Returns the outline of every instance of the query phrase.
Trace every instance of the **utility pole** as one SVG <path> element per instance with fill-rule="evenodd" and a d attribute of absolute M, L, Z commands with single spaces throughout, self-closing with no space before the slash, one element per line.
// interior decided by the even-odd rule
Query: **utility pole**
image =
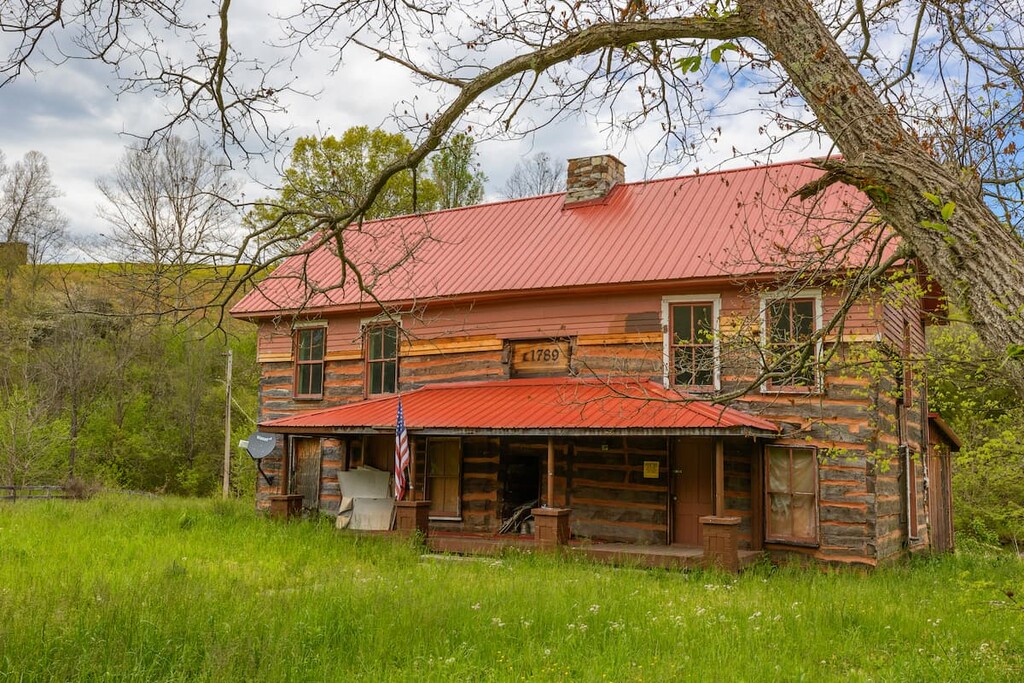
<path fill-rule="evenodd" d="M 224 354 L 227 358 L 226 365 L 225 393 L 226 395 L 225 405 L 224 450 L 224 462 L 222 495 L 225 500 L 229 495 L 229 484 L 231 456 L 231 413 L 232 399 L 231 395 L 232 389 L 232 352 L 230 349 Z"/>

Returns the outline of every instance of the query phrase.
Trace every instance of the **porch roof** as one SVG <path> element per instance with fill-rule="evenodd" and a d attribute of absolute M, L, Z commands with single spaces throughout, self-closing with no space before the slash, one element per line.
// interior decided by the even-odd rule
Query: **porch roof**
<path fill-rule="evenodd" d="M 407 430 L 423 434 L 464 434 L 471 433 L 537 435 L 654 434 L 777 436 L 779 427 L 764 419 L 730 408 L 701 401 L 690 395 L 667 389 L 655 382 L 630 379 L 600 380 L 562 377 L 426 385 L 401 396 Z M 398 395 L 382 397 L 263 422 L 258 428 L 266 432 L 339 434 L 377 433 L 395 430 Z"/>

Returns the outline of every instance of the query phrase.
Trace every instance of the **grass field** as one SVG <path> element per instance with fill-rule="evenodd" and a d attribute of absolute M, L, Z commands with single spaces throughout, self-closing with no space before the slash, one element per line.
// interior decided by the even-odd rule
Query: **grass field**
<path fill-rule="evenodd" d="M 927 558 L 873 572 L 757 566 L 740 576 L 613 568 L 548 556 L 514 555 L 484 560 L 428 558 L 412 545 L 378 537 L 356 537 L 313 522 L 282 524 L 258 517 L 247 503 L 106 496 L 88 502 L 56 501 L 0 505 L 0 680 L 423 681 L 733 681 L 820 680 L 984 681 L 1024 679 L 1024 611 L 1006 591 L 1024 591 L 1024 564 L 1012 555 L 969 553 L 947 558 Z"/>

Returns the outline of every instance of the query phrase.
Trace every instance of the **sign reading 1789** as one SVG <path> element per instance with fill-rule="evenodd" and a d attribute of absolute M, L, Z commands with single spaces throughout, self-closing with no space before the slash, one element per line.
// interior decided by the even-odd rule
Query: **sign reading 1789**
<path fill-rule="evenodd" d="M 563 375 L 569 373 L 570 347 L 570 341 L 566 339 L 546 339 L 544 340 L 531 340 L 515 341 L 511 343 L 512 375 L 517 377 Z"/>

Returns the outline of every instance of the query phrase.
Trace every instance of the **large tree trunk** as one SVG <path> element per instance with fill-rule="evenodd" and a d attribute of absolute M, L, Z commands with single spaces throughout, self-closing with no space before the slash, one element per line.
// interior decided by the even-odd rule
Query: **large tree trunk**
<path fill-rule="evenodd" d="M 758 23 L 758 37 L 784 68 L 846 159 L 844 163 L 832 166 L 837 178 L 864 190 L 877 210 L 908 243 L 953 302 L 968 312 L 982 340 L 997 354 L 1013 355 L 1016 345 L 1024 343 L 1024 244 L 1010 229 L 1000 223 L 982 199 L 976 179 L 935 161 L 882 103 L 834 40 L 811 5 L 804 0 L 748 0 L 742 9 Z M 1024 395 L 1024 367 L 1019 357 L 1006 364 L 1019 392 Z M 942 220 L 940 207 L 950 201 L 955 208 L 949 220 Z M 940 198 L 940 205 L 925 197 L 926 193 Z"/>

